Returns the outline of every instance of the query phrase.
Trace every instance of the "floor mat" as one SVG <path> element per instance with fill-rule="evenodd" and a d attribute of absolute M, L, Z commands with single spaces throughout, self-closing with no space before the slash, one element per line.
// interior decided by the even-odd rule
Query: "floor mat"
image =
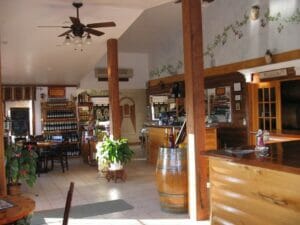
<path fill-rule="evenodd" d="M 84 205 L 72 206 L 70 212 L 69 218 L 84 218 L 107 214 L 115 212 L 125 211 L 126 210 L 133 209 L 133 206 L 132 206 L 123 200 L 119 199 L 119 200 L 108 201 L 104 202 L 94 203 Z M 47 210 L 36 212 L 33 215 L 31 221 L 31 225 L 38 225 L 47 224 L 45 219 L 50 218 L 63 218 L 64 208 L 59 208 L 57 209 Z"/>

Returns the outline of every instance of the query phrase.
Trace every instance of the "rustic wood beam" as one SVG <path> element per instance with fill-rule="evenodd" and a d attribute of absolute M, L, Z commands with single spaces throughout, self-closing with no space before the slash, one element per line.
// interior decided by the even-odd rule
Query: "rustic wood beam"
<path fill-rule="evenodd" d="M 264 57 L 257 57 L 259 58 L 255 58 L 243 61 L 233 63 L 214 67 L 204 69 L 204 77 L 208 77 L 221 75 L 225 75 L 230 74 L 239 70 L 245 69 L 249 69 L 255 67 L 268 65 L 265 61 Z M 271 64 L 278 63 L 286 62 L 290 61 L 300 59 L 300 49 L 296 49 L 298 50 L 293 50 L 291 51 L 274 54 L 272 55 L 273 63 Z M 160 83 L 160 82 L 167 83 L 171 83 L 181 81 L 185 80 L 184 79 L 184 75 L 182 74 L 177 74 L 179 75 L 174 75 L 166 77 L 155 79 L 149 81 L 149 87 L 154 86 Z"/>
<path fill-rule="evenodd" d="M 182 3 L 183 27 L 184 51 L 185 84 L 186 96 L 187 126 L 188 148 L 188 162 L 189 206 L 189 212 L 191 220 L 204 220 L 209 218 L 209 209 L 207 188 L 206 186 L 208 175 L 208 161 L 200 153 L 205 150 L 205 119 L 204 84 L 203 45 L 201 5 L 203 1 L 195 0 L 183 0 Z"/>
<path fill-rule="evenodd" d="M 4 121 L 3 122 L 4 114 L 4 103 L 2 100 L 2 83 L 1 64 L 1 48 L 0 51 L 0 196 L 2 195 L 6 195 L 7 193 L 6 179 L 5 172 L 5 157 L 4 140 L 4 129 L 3 125 Z"/>
<path fill-rule="evenodd" d="M 258 57 L 260 58 L 256 58 L 229 64 L 219 66 L 205 69 L 204 73 L 205 77 L 211 76 L 222 75 L 238 71 L 243 69 L 247 69 L 255 67 L 269 65 L 265 63 L 265 58 L 263 57 Z M 272 64 L 277 63 L 287 62 L 288 61 L 300 59 L 300 49 L 296 49 L 298 50 L 294 50 L 286 52 L 275 54 L 273 54 L 272 59 Z"/>
<path fill-rule="evenodd" d="M 119 90 L 119 85 L 118 64 L 118 44 L 116 39 L 109 39 L 107 42 L 107 60 L 108 66 L 107 64 L 108 76 L 109 97 L 110 111 L 110 128 L 111 134 L 115 140 L 121 137 L 121 120 L 120 111 Z"/>

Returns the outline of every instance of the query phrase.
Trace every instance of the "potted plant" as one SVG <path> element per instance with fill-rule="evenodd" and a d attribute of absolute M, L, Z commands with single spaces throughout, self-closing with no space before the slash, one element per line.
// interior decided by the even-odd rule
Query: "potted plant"
<path fill-rule="evenodd" d="M 112 170 L 118 170 L 122 169 L 124 165 L 128 163 L 131 159 L 134 153 L 129 147 L 127 139 L 122 138 L 115 140 L 108 137 L 105 137 L 99 149 L 99 155 L 101 156 L 101 160 L 109 164 L 109 169 Z"/>
<path fill-rule="evenodd" d="M 36 172 L 36 161 L 38 157 L 36 153 L 31 145 L 25 146 L 17 144 L 10 145 L 5 149 L 6 165 L 6 175 L 8 186 L 8 190 L 10 195 L 20 194 L 20 189 L 21 181 L 26 182 L 31 188 L 36 181 L 37 177 Z"/>

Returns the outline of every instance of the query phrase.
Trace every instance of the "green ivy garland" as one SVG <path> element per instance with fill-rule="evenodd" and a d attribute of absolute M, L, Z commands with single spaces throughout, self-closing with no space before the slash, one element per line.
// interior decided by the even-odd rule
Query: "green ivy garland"
<path fill-rule="evenodd" d="M 204 53 L 205 56 L 209 56 L 214 59 L 214 51 L 218 46 L 225 45 L 227 41 L 229 34 L 229 32 L 231 32 L 240 40 L 243 36 L 243 32 L 242 34 L 241 28 L 246 25 L 249 20 L 249 16 L 247 15 L 250 13 L 245 13 L 242 19 L 239 22 L 238 20 L 234 23 L 228 26 L 224 27 L 224 29 L 222 33 L 215 36 L 214 41 L 207 45 L 206 49 Z M 284 24 L 288 24 L 292 23 L 295 24 L 299 24 L 300 22 L 300 10 L 298 7 L 296 10 L 291 16 L 286 17 L 282 17 L 281 13 L 279 11 L 276 15 L 271 15 L 269 7 L 264 14 L 264 18 L 261 19 L 260 22 L 261 27 L 265 27 L 268 23 L 272 22 L 274 23 L 278 23 L 277 29 L 278 33 L 282 33 L 281 32 L 284 28 Z"/>
<path fill-rule="evenodd" d="M 249 13 L 246 12 L 242 19 L 235 21 L 234 23 L 224 27 L 223 32 L 215 36 L 213 41 L 207 45 L 203 56 L 209 56 L 213 61 L 214 57 L 214 53 L 215 49 L 219 46 L 224 46 L 227 42 L 230 33 L 232 32 L 237 39 L 241 39 L 243 37 L 243 33 L 240 29 L 247 24 L 249 20 Z M 276 13 L 275 15 L 271 15 L 269 7 L 264 14 L 264 18 L 260 19 L 260 25 L 263 29 L 269 23 L 278 23 L 277 28 L 279 34 L 285 28 L 284 24 L 300 24 L 300 10 L 298 7 L 292 15 L 287 17 L 283 17 L 280 12 Z M 162 73 L 166 72 L 170 74 L 175 74 L 183 65 L 182 61 L 179 60 L 175 66 L 169 64 L 165 64 L 160 67 L 154 69 L 150 71 L 150 78 L 159 77 Z"/>
<path fill-rule="evenodd" d="M 171 75 L 177 74 L 178 70 L 182 68 L 183 64 L 184 63 L 180 60 L 179 59 L 175 65 L 167 64 L 165 64 L 160 67 L 154 69 L 150 71 L 150 77 L 152 78 L 156 77 L 160 77 L 160 75 L 166 72 L 166 73 L 173 74 Z"/>

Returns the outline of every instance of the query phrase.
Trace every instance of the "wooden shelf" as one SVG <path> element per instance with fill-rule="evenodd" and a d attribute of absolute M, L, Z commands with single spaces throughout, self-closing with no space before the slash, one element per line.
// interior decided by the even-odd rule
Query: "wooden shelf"
<path fill-rule="evenodd" d="M 47 118 L 44 120 L 42 121 L 47 122 L 62 122 L 75 121 L 76 123 L 77 119 L 76 117 L 69 118 L 63 117 L 59 118 Z"/>
<path fill-rule="evenodd" d="M 44 134 L 56 134 L 66 133 L 70 133 L 74 132 L 72 133 L 79 131 L 76 129 L 72 129 L 74 130 L 62 130 L 48 131 L 43 131 Z"/>

